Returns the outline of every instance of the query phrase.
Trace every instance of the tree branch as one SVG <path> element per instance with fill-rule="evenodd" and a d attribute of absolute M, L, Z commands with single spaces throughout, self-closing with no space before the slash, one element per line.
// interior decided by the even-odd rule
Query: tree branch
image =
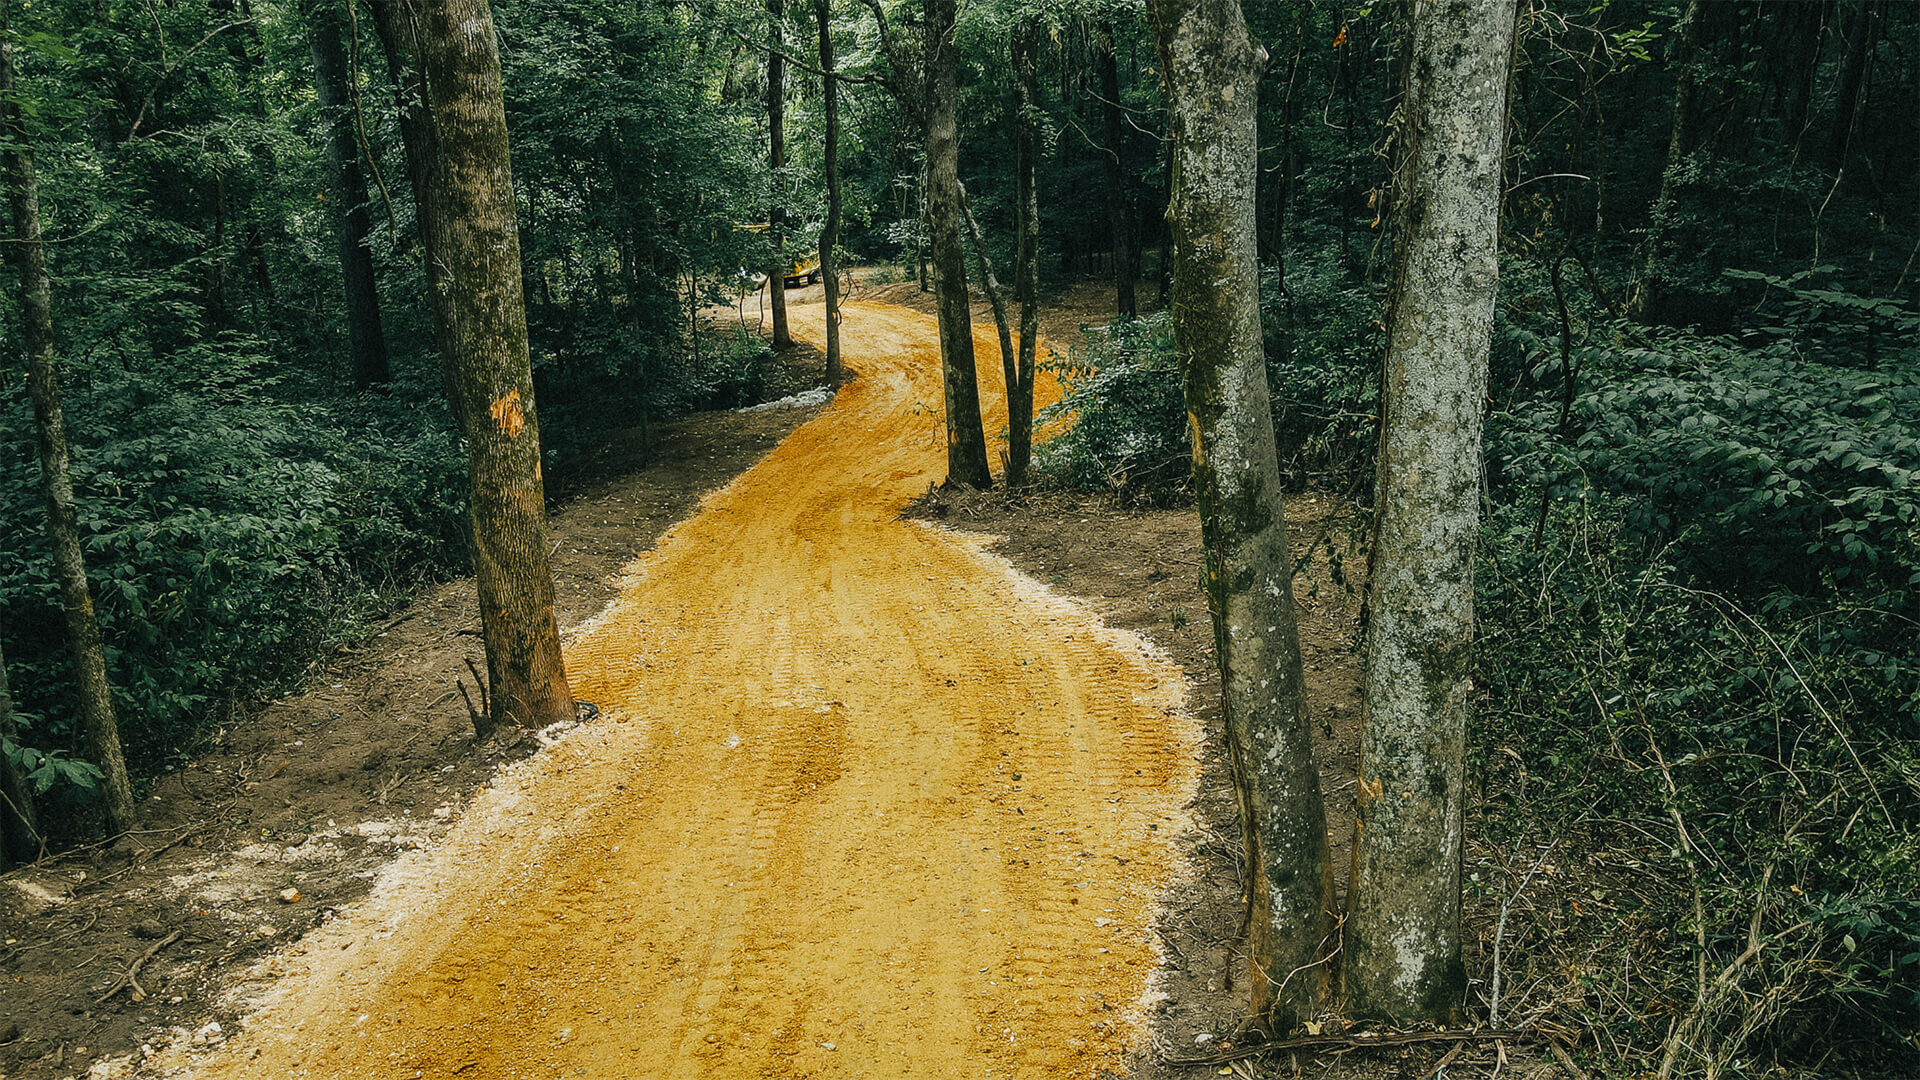
<path fill-rule="evenodd" d="M 828 72 L 787 50 L 775 48 L 765 42 L 756 42 L 741 34 L 738 29 L 729 27 L 727 31 L 747 46 L 764 54 L 776 53 L 789 63 L 811 74 L 822 77 L 830 75 L 841 83 L 849 83 L 886 85 L 886 80 L 871 74 L 862 76 L 850 75 L 842 71 Z"/>

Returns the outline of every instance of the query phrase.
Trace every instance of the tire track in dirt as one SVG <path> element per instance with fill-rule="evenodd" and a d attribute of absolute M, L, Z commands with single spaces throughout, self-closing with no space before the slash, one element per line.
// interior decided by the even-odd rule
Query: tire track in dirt
<path fill-rule="evenodd" d="M 634 563 L 613 606 L 575 634 L 566 654 L 578 696 L 602 703 L 604 721 L 578 730 L 481 793 L 440 848 L 397 865 L 369 902 L 280 959 L 282 990 L 203 1076 L 418 1077 L 1095 1077 L 1122 1069 L 1154 954 L 1149 937 L 1152 899 L 1174 872 L 1173 841 L 1195 782 L 1196 733 L 1179 713 L 1180 673 L 984 551 L 984 539 L 895 520 L 899 509 L 944 473 L 937 346 L 932 320 L 899 307 L 854 304 L 842 327 L 849 363 L 862 374 L 836 401 Z M 981 337 L 983 402 L 1002 402 L 993 341 Z M 796 334 L 813 326 L 818 308 L 793 310 Z"/>

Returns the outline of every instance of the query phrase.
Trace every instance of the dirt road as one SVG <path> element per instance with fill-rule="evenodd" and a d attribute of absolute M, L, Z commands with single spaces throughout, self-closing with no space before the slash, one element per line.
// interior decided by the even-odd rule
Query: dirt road
<path fill-rule="evenodd" d="M 281 988 L 227 1051 L 194 1070 L 201 1077 L 1094 1077 L 1122 1069 L 1155 958 L 1148 931 L 1154 895 L 1175 871 L 1172 844 L 1195 780 L 1196 734 L 1179 714 L 1180 673 L 981 551 L 979 540 L 896 520 L 897 511 L 945 473 L 934 323 L 897 306 L 853 305 L 843 328 L 847 360 L 861 375 L 836 402 L 631 566 L 618 601 L 572 638 L 567 655 L 576 693 L 604 712 L 478 795 L 441 846 L 398 864 L 369 901 L 280 958 Z M 991 332 L 979 338 L 983 400 L 1002 403 Z M 796 334 L 818 322 L 818 307 L 795 307 Z"/>

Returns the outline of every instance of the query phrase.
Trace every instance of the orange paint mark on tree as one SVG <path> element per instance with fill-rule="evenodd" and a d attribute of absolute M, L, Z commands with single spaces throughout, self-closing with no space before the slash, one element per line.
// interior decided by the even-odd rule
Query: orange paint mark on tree
<path fill-rule="evenodd" d="M 510 438 L 517 437 L 525 426 L 525 417 L 521 407 L 519 392 L 515 390 L 493 402 L 490 411 L 493 418 L 501 430 Z"/>

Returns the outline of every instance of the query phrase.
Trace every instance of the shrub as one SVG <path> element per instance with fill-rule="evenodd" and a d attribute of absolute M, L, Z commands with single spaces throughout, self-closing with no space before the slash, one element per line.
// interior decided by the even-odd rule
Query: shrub
<path fill-rule="evenodd" d="M 1036 448 L 1037 468 L 1071 486 L 1112 491 L 1159 500 L 1185 488 L 1190 455 L 1181 377 L 1177 367 L 1170 319 L 1164 312 L 1133 321 L 1118 321 L 1103 329 L 1087 331 L 1085 349 L 1071 351 L 1066 360 L 1049 360 L 1042 363 L 1060 379 L 1065 391 L 1058 402 L 1042 410 L 1036 419 L 1036 430 L 1067 425 Z"/>

